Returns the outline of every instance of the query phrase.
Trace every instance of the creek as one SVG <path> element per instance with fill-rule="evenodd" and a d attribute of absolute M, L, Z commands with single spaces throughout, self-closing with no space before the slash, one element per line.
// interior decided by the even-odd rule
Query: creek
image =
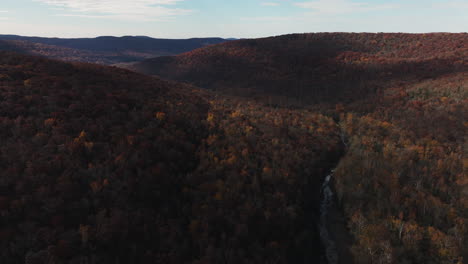
<path fill-rule="evenodd" d="M 330 174 L 326 176 L 322 185 L 321 192 L 320 214 L 319 227 L 319 232 L 321 241 L 324 248 L 325 252 L 326 263 L 331 264 L 339 264 L 339 257 L 337 248 L 334 240 L 329 231 L 328 219 L 329 209 L 333 206 L 334 200 L 334 195 L 333 191 L 331 187 L 331 182 L 333 175 L 333 169 Z"/>

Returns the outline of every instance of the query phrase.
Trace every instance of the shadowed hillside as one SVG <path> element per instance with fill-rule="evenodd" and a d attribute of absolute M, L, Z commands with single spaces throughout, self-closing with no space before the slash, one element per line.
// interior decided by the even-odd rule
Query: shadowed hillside
<path fill-rule="evenodd" d="M 17 46 L 16 43 L 9 41 L 4 41 L 0 40 L 0 51 L 20 52 L 22 52 L 23 51 L 18 44 Z"/>
<path fill-rule="evenodd" d="M 3 263 L 73 263 L 84 261 L 91 263 L 143 263 L 153 254 L 162 254 L 165 248 L 174 248 L 179 242 L 176 232 L 172 238 L 163 235 L 165 229 L 184 230 L 185 226 L 180 216 L 186 203 L 181 184 L 186 174 L 198 167 L 197 148 L 206 132 L 202 124 L 209 107 L 201 98 L 183 90 L 184 86 L 150 78 L 123 70 L 87 64 L 71 64 L 4 52 L 0 52 L 0 205 L 0 258 Z"/>
<path fill-rule="evenodd" d="M 465 69 L 467 34 L 371 34 L 321 33 L 319 34 L 296 34 L 262 39 L 240 40 L 199 49 L 173 57 L 162 57 L 144 61 L 133 66 L 134 70 L 167 78 L 191 83 L 209 89 L 247 96 L 278 96 L 288 98 L 290 102 L 308 103 L 339 102 L 347 102 L 374 94 L 400 82 L 407 83 L 435 77 L 450 72 L 457 72 Z M 273 97 L 274 102 L 282 101 Z"/>
<path fill-rule="evenodd" d="M 148 37 L 135 37 L 131 36 L 119 37 L 109 37 L 85 38 L 69 39 L 53 38 L 27 37 L 12 35 L 0 35 L 0 40 L 9 41 L 11 45 L 17 46 L 25 52 L 30 54 L 43 56 L 61 60 L 87 62 L 102 64 L 113 64 L 134 62 L 146 59 L 160 56 L 175 55 L 209 45 L 222 43 L 229 40 L 218 38 L 171 39 L 156 39 Z"/>
<path fill-rule="evenodd" d="M 468 261 L 468 180 L 466 150 L 468 106 L 468 34 L 358 34 L 322 33 L 285 36 L 254 40 L 242 40 L 211 46 L 173 57 L 161 57 L 134 65 L 138 70 L 176 80 L 183 80 L 211 90 L 148 76 L 122 69 L 82 63 L 68 63 L 0 51 L 0 258 L 3 263 L 175 263 L 324 263 L 337 257 L 340 263 L 375 263 L 460 264 Z M 0 41 L 0 46 L 7 50 L 19 49 L 18 41 Z"/>
<path fill-rule="evenodd" d="M 0 51 L 0 172 L 0 259 L 5 263 L 221 263 L 225 261 L 237 263 L 317 263 L 324 257 L 317 229 L 318 208 L 322 178 L 336 162 L 341 152 L 338 125 L 329 117 L 309 111 L 271 108 L 242 98 L 219 97 L 182 84 L 168 82 L 113 67 L 76 63 L 72 64 Z"/>
<path fill-rule="evenodd" d="M 322 111 L 334 117 L 339 123 L 341 141 L 345 146 L 346 151 L 333 174 L 337 205 L 344 214 L 347 228 L 354 239 L 348 246 L 356 263 L 465 263 L 468 259 L 468 185 L 466 149 L 468 106 L 468 34 L 358 34 L 324 33 L 320 34 L 297 34 L 263 39 L 238 41 L 212 46 L 176 56 L 156 58 L 134 65 L 135 70 L 191 83 L 222 93 L 231 93 L 251 98 L 278 107 L 301 106 Z M 340 238 L 341 234 L 335 234 L 331 235 Z"/>

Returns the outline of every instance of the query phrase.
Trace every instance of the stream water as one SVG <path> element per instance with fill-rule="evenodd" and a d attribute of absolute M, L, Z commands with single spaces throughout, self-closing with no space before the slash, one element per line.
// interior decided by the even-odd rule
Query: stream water
<path fill-rule="evenodd" d="M 331 173 L 325 177 L 325 179 L 322 185 L 321 192 L 320 216 L 319 227 L 320 237 L 325 250 L 325 254 L 326 260 L 324 260 L 324 263 L 331 264 L 339 264 L 339 256 L 336 244 L 329 232 L 328 226 L 328 218 L 329 210 L 333 205 L 334 201 L 333 196 L 334 195 L 331 186 L 331 182 L 333 175 L 333 170 Z"/>

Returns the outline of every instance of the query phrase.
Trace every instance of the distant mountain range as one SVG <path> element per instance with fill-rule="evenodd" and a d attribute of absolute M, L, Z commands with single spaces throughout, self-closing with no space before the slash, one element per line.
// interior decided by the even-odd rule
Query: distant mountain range
<path fill-rule="evenodd" d="M 121 63 L 135 62 L 150 58 L 161 56 L 174 55 L 186 52 L 209 45 L 222 43 L 230 40 L 219 38 L 203 38 L 181 39 L 159 39 L 143 36 L 129 36 L 119 37 L 105 36 L 94 38 L 72 38 L 74 39 L 56 38 L 29 37 L 14 35 L 0 35 L 0 40 L 6 41 L 10 46 L 9 50 L 14 50 L 35 55 L 39 55 L 51 58 L 69 61 L 75 61 L 95 63 L 111 65 Z"/>

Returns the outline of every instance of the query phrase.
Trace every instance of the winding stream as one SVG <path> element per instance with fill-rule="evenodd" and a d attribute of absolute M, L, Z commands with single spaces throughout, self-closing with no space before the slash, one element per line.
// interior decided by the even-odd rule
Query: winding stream
<path fill-rule="evenodd" d="M 333 176 L 334 171 L 332 170 L 330 174 L 326 176 L 321 188 L 322 198 L 320 206 L 320 218 L 319 225 L 320 237 L 325 250 L 326 263 L 331 264 L 339 264 L 339 256 L 336 244 L 329 232 L 328 227 L 328 219 L 329 209 L 333 204 L 333 192 L 331 186 L 331 180 Z"/>

